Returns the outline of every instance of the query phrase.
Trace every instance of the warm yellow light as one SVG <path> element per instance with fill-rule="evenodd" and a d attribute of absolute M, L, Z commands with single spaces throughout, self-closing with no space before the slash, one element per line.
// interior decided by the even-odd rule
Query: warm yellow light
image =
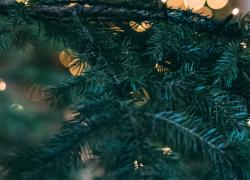
<path fill-rule="evenodd" d="M 167 147 L 164 147 L 163 149 L 162 147 L 163 155 L 167 155 L 171 154 L 172 151 L 171 148 Z"/>
<path fill-rule="evenodd" d="M 167 7 L 171 8 L 172 9 L 177 9 L 181 8 L 181 7 L 183 4 L 183 0 L 168 0 L 167 2 L 166 0 Z"/>
<path fill-rule="evenodd" d="M 156 62 L 155 67 L 156 71 L 160 73 L 164 73 L 168 71 L 169 70 L 166 66 L 165 68 L 164 66 L 157 63 Z"/>
<path fill-rule="evenodd" d="M 144 32 L 148 29 L 151 28 L 151 23 L 147 21 L 145 21 L 140 24 L 139 24 L 134 21 L 130 21 L 129 23 L 131 28 L 137 32 Z"/>
<path fill-rule="evenodd" d="M 71 3 L 67 6 L 69 7 L 73 7 L 77 5 L 77 3 Z"/>
<path fill-rule="evenodd" d="M 0 80 L 0 91 L 5 91 L 7 86 L 5 82 L 1 79 Z"/>
<path fill-rule="evenodd" d="M 201 14 L 199 15 L 205 16 L 209 18 L 211 18 L 213 15 L 212 10 L 209 8 L 205 6 L 204 7 L 198 10 L 192 12 L 196 13 Z"/>
<path fill-rule="evenodd" d="M 87 62 L 83 62 L 79 59 L 78 58 L 74 60 L 70 63 L 70 65 L 69 70 L 72 75 L 75 76 L 79 76 L 83 74 L 84 72 L 88 71 L 90 67 L 88 63 Z"/>
<path fill-rule="evenodd" d="M 29 4 L 29 0 L 16 0 L 17 3 L 22 3 L 26 5 L 27 7 Z"/>
<path fill-rule="evenodd" d="M 71 54 L 72 51 L 69 49 L 61 51 L 59 55 L 59 59 L 61 63 L 64 67 L 69 68 L 70 63 L 72 62 L 74 58 Z"/>
<path fill-rule="evenodd" d="M 234 8 L 232 11 L 232 14 L 236 16 L 238 13 L 239 15 L 239 9 L 238 8 Z"/>
<path fill-rule="evenodd" d="M 198 10 L 202 8 L 205 4 L 206 0 L 184 0 L 184 3 L 186 7 L 194 10 Z"/>
<path fill-rule="evenodd" d="M 220 9 L 224 7 L 228 4 L 228 0 L 207 0 L 207 2 L 208 6 L 212 8 L 213 9 Z"/>

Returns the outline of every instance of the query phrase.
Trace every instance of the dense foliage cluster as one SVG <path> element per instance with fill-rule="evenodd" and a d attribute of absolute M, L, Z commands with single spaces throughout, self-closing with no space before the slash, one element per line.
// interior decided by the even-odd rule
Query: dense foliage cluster
<path fill-rule="evenodd" d="M 162 7 L 153 1 L 84 1 L 71 8 L 65 2 L 53 0 L 49 1 L 31 0 L 29 6 L 18 4 L 5 6 L 2 16 L 5 22 L 0 31 L 2 52 L 11 48 L 24 47 L 28 44 L 48 44 L 52 42 L 54 46 L 63 46 L 66 56 L 75 56 L 74 69 L 84 64 L 83 72 L 62 83 L 46 89 L 46 99 L 55 107 L 60 108 L 72 105 L 77 113 L 73 120 L 65 123 L 59 134 L 39 147 L 34 147 L 7 157 L 2 163 L 7 173 L 7 179 L 30 180 L 70 179 L 72 172 L 87 168 L 98 169 L 102 171 L 95 179 L 136 179 L 162 180 L 169 179 L 182 179 L 237 180 L 250 179 L 250 166 L 248 114 L 250 95 L 250 50 L 247 46 L 249 37 L 247 22 L 244 17 L 229 22 L 206 18 L 188 11 L 174 10 Z M 144 31 L 136 32 L 142 23 L 147 24 Z M 104 11 L 107 6 L 111 16 Z"/>

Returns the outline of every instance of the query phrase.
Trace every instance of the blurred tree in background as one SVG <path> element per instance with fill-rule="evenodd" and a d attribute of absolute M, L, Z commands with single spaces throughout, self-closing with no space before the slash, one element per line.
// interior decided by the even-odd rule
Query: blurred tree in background
<path fill-rule="evenodd" d="M 9 0 L 0 2 L 0 140 L 1 176 L 8 180 L 21 180 L 106 179 L 110 180 L 143 179 L 156 180 L 160 179 L 235 180 L 250 179 L 249 148 L 249 93 L 250 81 L 249 16 L 238 17 L 237 1 L 230 3 L 226 0 L 136 0 L 79 0 L 75 1 L 61 0 Z M 226 18 L 222 18 L 224 14 L 229 14 Z M 223 12 L 217 10 L 224 8 Z"/>

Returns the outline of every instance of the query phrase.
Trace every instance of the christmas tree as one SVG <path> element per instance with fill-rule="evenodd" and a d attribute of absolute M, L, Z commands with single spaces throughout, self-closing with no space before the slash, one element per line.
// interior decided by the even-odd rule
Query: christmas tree
<path fill-rule="evenodd" d="M 243 180 L 250 179 L 250 167 L 248 115 L 250 95 L 250 51 L 248 43 L 250 37 L 248 16 L 237 17 L 238 9 L 234 9 L 231 15 L 222 20 L 207 17 L 193 11 L 195 7 L 190 6 L 191 10 L 173 9 L 165 1 L 141 0 L 94 0 L 74 1 L 52 0 L 20 0 L 15 3 L 0 2 L 1 18 L 1 49 L 2 53 L 11 48 L 23 48 L 32 45 L 51 45 L 60 51 L 59 58 L 62 64 L 73 76 L 62 82 L 46 88 L 43 92 L 48 104 L 56 108 L 72 107 L 73 116 L 54 137 L 38 146 L 34 146 L 4 158 L 1 163 L 7 180 L 53 180 L 74 179 L 72 175 L 80 171 L 90 170 L 95 179 L 119 180 L 138 179 L 158 180 L 173 179 Z"/>

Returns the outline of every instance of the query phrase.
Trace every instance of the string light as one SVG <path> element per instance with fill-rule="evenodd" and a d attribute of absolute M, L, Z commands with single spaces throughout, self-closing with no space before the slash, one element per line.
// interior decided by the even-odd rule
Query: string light
<path fill-rule="evenodd" d="M 163 149 L 162 147 L 163 155 L 167 155 L 171 154 L 172 151 L 171 148 L 167 147 L 164 147 Z"/>
<path fill-rule="evenodd" d="M 206 1 L 207 0 L 184 0 L 184 3 L 186 7 L 191 9 L 194 10 L 199 10 L 200 9 L 205 5 Z"/>
<path fill-rule="evenodd" d="M 239 14 L 239 8 L 235 8 L 232 10 L 232 14 L 235 16 Z"/>
<path fill-rule="evenodd" d="M 7 86 L 4 80 L 0 79 L 0 91 L 5 91 Z"/>
<path fill-rule="evenodd" d="M 208 6 L 212 8 L 213 9 L 221 9 L 225 7 L 228 3 L 228 0 L 207 0 L 207 2 Z"/>

